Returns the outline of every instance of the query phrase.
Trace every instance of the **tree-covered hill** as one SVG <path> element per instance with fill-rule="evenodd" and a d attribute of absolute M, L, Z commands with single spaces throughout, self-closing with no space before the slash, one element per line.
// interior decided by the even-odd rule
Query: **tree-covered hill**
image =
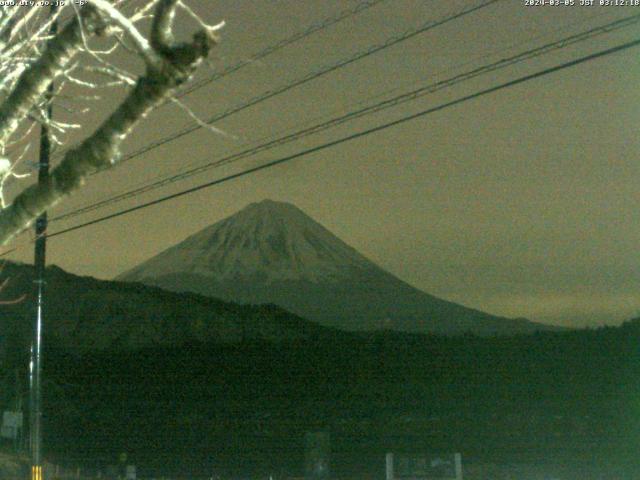
<path fill-rule="evenodd" d="M 581 465 L 593 461 L 594 469 L 608 462 L 630 468 L 637 457 L 640 434 L 640 320 L 615 328 L 567 332 L 549 332 L 526 336 L 496 338 L 419 336 L 385 332 L 359 337 L 351 336 L 275 343 L 258 341 L 230 344 L 190 343 L 180 347 L 152 348 L 135 352 L 87 354 L 77 357 L 50 352 L 46 377 L 64 387 L 49 395 L 47 423 L 51 438 L 66 439 L 57 446 L 90 457 L 126 449 L 144 464 L 208 470 L 211 463 L 227 473 L 301 472 L 303 434 L 309 430 L 326 430 L 332 433 L 335 468 L 342 475 L 374 466 L 387 450 L 462 451 L 467 461 L 516 462 L 545 462 Z"/>

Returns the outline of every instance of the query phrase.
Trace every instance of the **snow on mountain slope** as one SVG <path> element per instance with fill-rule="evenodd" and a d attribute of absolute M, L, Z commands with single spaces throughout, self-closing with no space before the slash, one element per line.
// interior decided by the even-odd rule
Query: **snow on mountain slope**
<path fill-rule="evenodd" d="M 287 280 L 304 280 L 314 282 L 335 281 L 348 275 L 355 270 L 365 271 L 377 267 L 358 252 L 339 239 L 296 207 L 287 203 L 266 200 L 248 206 L 236 214 L 208 227 L 146 262 L 119 278 L 130 280 L 140 280 L 178 273 L 187 273 L 214 278 L 220 282 L 257 276 L 265 283 Z"/>
<path fill-rule="evenodd" d="M 266 200 L 249 205 L 237 213 L 204 229 L 120 276 L 119 280 L 140 282 L 176 291 L 189 291 L 239 303 L 273 303 L 303 317 L 323 325 L 350 330 L 390 329 L 413 332 L 452 334 L 471 332 L 479 334 L 522 333 L 549 328 L 523 319 L 505 319 L 443 300 L 416 289 L 376 265 L 293 205 L 285 203 Z"/>

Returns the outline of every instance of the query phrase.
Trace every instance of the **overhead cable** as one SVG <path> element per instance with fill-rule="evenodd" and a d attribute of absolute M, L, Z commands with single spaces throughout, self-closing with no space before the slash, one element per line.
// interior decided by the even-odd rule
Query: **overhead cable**
<path fill-rule="evenodd" d="M 547 68 L 531 74 L 488 88 L 479 91 L 419 112 L 352 134 L 298 152 L 218 179 L 129 208 L 83 223 L 48 234 L 47 237 L 55 237 L 140 210 L 211 187 L 218 185 L 264 170 L 289 162 L 293 160 L 349 142 L 426 116 L 480 97 L 502 90 L 581 64 L 635 47 L 640 45 L 640 38 L 632 41 Z"/>
<path fill-rule="evenodd" d="M 273 140 L 189 169 L 131 190 L 71 211 L 52 218 L 51 221 L 58 221 L 89 212 L 139 195 L 165 186 L 201 173 L 207 170 L 225 165 L 254 155 L 328 129 L 355 119 L 406 103 L 476 77 L 526 61 L 592 38 L 596 36 L 636 24 L 640 22 L 640 14 L 638 14 L 599 26 L 517 54 L 454 76 L 447 79 L 435 82 L 419 88 L 333 118 L 315 125 L 301 129 Z"/>

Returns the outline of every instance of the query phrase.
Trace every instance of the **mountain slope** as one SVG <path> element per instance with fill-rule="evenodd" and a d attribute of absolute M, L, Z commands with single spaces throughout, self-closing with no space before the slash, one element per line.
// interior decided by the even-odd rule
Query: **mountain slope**
<path fill-rule="evenodd" d="M 245 340 L 275 341 L 307 339 L 334 335 L 332 331 L 300 318 L 274 305 L 243 306 L 189 293 L 179 294 L 144 285 L 100 280 L 72 275 L 54 266 L 46 269 L 47 288 L 46 293 L 44 333 L 48 344 L 61 348 L 78 352 L 101 350 L 122 350 L 127 351 L 158 346 L 178 346 L 191 343 L 233 343 Z M 3 305 L 0 311 L 0 350 L 18 348 L 28 344 L 33 308 L 33 266 L 6 262 L 2 274 L 10 282 L 1 293 L 0 300 L 12 300 L 26 294 L 26 298 L 18 303 Z"/>
<path fill-rule="evenodd" d="M 526 333 L 549 327 L 520 319 L 513 320 L 498 317 L 443 300 L 418 290 L 377 266 L 296 207 L 287 203 L 266 200 L 248 206 L 234 215 L 215 223 L 120 276 L 119 280 L 139 282 L 181 292 L 189 291 L 240 303 L 274 303 L 296 314 L 324 325 L 349 330 L 391 329 L 410 332 L 453 334 L 468 332 L 479 334 L 501 334 Z"/>
<path fill-rule="evenodd" d="M 135 280 L 187 273 L 211 277 L 221 282 L 241 280 L 258 280 L 266 284 L 290 280 L 295 281 L 302 280 L 316 282 L 345 280 L 356 272 L 379 268 L 374 264 L 291 204 L 267 200 L 260 203 L 250 205 L 236 214 L 205 229 L 121 276 L 117 279 Z"/>

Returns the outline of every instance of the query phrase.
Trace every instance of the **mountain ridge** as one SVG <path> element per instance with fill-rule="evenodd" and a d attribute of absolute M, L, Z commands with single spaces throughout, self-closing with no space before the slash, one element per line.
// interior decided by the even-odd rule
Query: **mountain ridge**
<path fill-rule="evenodd" d="M 525 333 L 556 327 L 531 322 L 525 319 L 507 319 L 441 299 L 417 289 L 374 263 L 295 206 L 284 202 L 265 200 L 250 204 L 233 215 L 211 225 L 119 276 L 116 280 L 140 282 L 179 292 L 191 291 L 228 301 L 253 304 L 273 303 L 300 316 L 329 327 L 352 331 L 383 329 L 420 333 L 452 334 L 471 333 L 483 335 Z"/>
<path fill-rule="evenodd" d="M 266 281 L 294 279 L 316 280 L 329 279 L 340 273 L 335 267 L 366 269 L 378 267 L 352 247 L 333 236 L 324 226 L 314 221 L 295 206 L 287 203 L 266 200 L 259 203 L 252 203 L 233 216 L 223 219 L 200 231 L 129 271 L 117 276 L 116 280 L 131 279 L 153 275 L 159 276 L 185 271 L 185 267 L 192 273 L 224 279 L 233 279 L 259 267 L 261 263 L 269 265 L 270 270 L 264 269 L 260 272 L 267 275 Z M 172 261 L 167 262 L 167 255 L 173 255 Z"/>
<path fill-rule="evenodd" d="M 335 335 L 335 331 L 315 324 L 292 314 L 274 305 L 240 305 L 192 293 L 179 293 L 137 283 L 128 283 L 76 276 L 56 266 L 48 266 L 45 272 L 45 279 L 47 283 L 44 334 L 48 344 L 71 351 L 81 352 L 99 350 L 133 351 L 148 347 L 176 345 L 195 342 L 204 343 L 236 343 L 248 340 L 273 341 L 309 339 Z M 34 266 L 5 262 L 2 274 L 9 280 L 3 291 L 0 300 L 12 300 L 27 295 L 23 301 L 4 305 L 0 312 L 0 349 L 24 348 L 31 333 L 30 314 L 33 308 L 33 288 Z"/>

